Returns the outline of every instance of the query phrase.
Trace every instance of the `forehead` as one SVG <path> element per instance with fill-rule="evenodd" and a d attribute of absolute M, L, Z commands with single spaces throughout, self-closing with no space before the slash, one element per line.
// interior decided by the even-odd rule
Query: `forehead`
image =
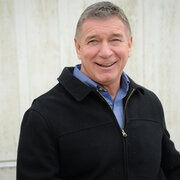
<path fill-rule="evenodd" d="M 88 36 L 101 35 L 105 34 L 106 35 L 115 35 L 119 34 L 124 35 L 122 34 L 127 34 L 127 29 L 124 24 L 119 17 L 112 17 L 108 18 L 104 18 L 100 19 L 90 18 L 85 20 L 82 25 L 81 30 L 81 36 L 82 38 L 86 38 Z"/>

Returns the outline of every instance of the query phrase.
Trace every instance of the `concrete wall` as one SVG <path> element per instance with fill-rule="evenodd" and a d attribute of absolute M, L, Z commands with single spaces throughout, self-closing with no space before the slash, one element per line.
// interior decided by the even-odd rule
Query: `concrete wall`
<path fill-rule="evenodd" d="M 0 0 L 0 180 L 15 180 L 16 153 L 18 141 L 20 125 L 25 110 L 30 106 L 33 99 L 46 91 L 57 83 L 57 78 L 64 66 L 74 65 L 79 63 L 75 53 L 73 38 L 74 36 L 76 23 L 79 16 L 86 6 L 98 1 L 96 0 Z M 134 80 L 152 90 L 158 95 L 163 104 L 166 118 L 167 126 L 175 143 L 178 150 L 180 150 L 180 113 L 179 109 L 180 105 L 180 92 L 179 94 L 180 83 L 179 79 L 180 75 L 180 62 L 179 58 L 180 54 L 180 0 L 113 0 L 111 1 L 121 6 L 125 11 L 131 23 L 134 40 L 132 56 L 129 60 L 126 71 Z"/>

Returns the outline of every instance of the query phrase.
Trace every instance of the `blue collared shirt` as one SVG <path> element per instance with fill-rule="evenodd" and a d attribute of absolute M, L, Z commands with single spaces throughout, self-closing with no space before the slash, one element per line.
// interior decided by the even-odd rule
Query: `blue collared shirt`
<path fill-rule="evenodd" d="M 123 99 L 127 94 L 127 92 L 129 88 L 129 84 L 130 82 L 125 72 L 122 73 L 121 80 L 121 84 L 119 89 L 115 98 L 115 100 L 113 100 L 111 96 L 106 89 L 105 89 L 99 85 L 98 84 L 83 73 L 80 71 L 81 65 L 79 64 L 80 65 L 76 65 L 73 72 L 73 75 L 82 82 L 88 86 L 95 89 L 99 91 L 106 100 L 110 106 L 113 111 L 115 115 L 117 120 L 120 127 L 123 128 L 123 117 L 124 119 L 123 110 Z"/>

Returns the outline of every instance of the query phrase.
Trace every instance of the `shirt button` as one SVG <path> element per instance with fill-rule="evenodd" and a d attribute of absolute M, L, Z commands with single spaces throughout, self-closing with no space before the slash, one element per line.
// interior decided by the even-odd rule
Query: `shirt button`
<path fill-rule="evenodd" d="M 103 89 L 101 88 L 99 88 L 99 91 L 103 91 Z"/>

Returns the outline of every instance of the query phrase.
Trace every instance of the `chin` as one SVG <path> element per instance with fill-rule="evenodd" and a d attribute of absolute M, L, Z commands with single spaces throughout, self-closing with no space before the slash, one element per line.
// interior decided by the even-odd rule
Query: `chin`
<path fill-rule="evenodd" d="M 96 82 L 102 85 L 106 85 L 111 83 L 112 81 L 113 83 L 113 79 L 111 78 L 98 78 L 98 82 Z"/>

